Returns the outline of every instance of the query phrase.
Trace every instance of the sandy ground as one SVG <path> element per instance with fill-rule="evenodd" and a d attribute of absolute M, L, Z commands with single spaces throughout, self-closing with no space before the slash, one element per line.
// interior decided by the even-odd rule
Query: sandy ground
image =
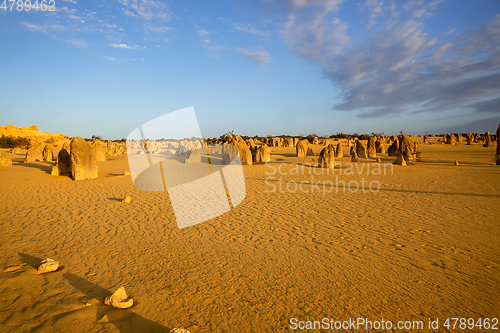
<path fill-rule="evenodd" d="M 493 165 L 494 148 L 461 145 L 418 145 L 424 159 L 413 166 L 386 168 L 386 174 L 377 174 L 375 161 L 360 161 L 363 171 L 352 174 L 329 174 L 307 167 L 319 157 L 294 158 L 294 148 L 272 148 L 272 163 L 244 166 L 247 194 L 243 202 L 233 210 L 219 217 L 185 229 L 178 229 L 167 192 L 146 192 L 135 189 L 129 176 L 122 175 L 128 168 L 127 155 L 112 157 L 99 165 L 100 179 L 74 182 L 66 177 L 50 176 L 50 162 L 22 163 L 24 154 L 13 155 L 2 149 L 14 162 L 13 167 L 0 167 L 0 270 L 0 332 L 167 332 L 174 327 L 184 327 L 193 332 L 290 332 L 290 320 L 355 319 L 360 317 L 372 320 L 421 320 L 427 325 L 429 318 L 484 318 L 500 318 L 500 225 L 500 167 Z M 123 285 L 136 304 L 128 310 L 114 310 L 102 304 L 104 298 Z M 59 272 L 42 275 L 36 273 L 36 266 L 47 257 L 60 261 L 63 266 Z M 380 191 L 350 192 L 364 180 L 380 185 Z M 341 165 L 348 165 L 349 157 L 335 159 Z M 126 194 L 132 197 L 130 205 L 120 202 Z M 382 162 L 391 163 L 395 158 L 382 155 Z M 313 150 L 317 155 L 322 147 L 314 145 Z"/>

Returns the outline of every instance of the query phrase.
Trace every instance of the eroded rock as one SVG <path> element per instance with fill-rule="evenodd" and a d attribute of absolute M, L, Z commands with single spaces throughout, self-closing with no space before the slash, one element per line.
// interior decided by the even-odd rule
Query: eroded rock
<path fill-rule="evenodd" d="M 43 260 L 40 266 L 38 267 L 37 271 L 40 275 L 41 274 L 47 273 L 55 271 L 59 268 L 59 262 L 49 258 Z"/>
<path fill-rule="evenodd" d="M 112 295 L 105 298 L 104 303 L 104 304 L 112 306 L 115 308 L 121 309 L 125 309 L 131 307 L 133 304 L 133 299 L 129 297 L 126 293 L 125 289 L 122 285 L 122 287 L 118 288 Z"/>

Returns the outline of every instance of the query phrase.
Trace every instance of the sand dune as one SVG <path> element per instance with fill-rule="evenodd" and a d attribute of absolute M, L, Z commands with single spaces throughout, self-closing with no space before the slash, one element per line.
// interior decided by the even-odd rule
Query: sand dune
<path fill-rule="evenodd" d="M 421 320 L 427 323 L 428 319 L 498 317 L 500 293 L 500 227 L 498 222 L 500 199 L 500 169 L 493 164 L 494 149 L 462 144 L 453 145 L 418 145 L 424 160 L 408 167 L 395 167 L 385 174 L 374 174 L 368 171 L 376 162 L 362 160 L 363 172 L 353 175 L 319 173 L 309 166 L 316 163 L 322 146 L 313 145 L 314 157 L 294 157 L 295 148 L 271 148 L 271 163 L 244 166 L 247 196 L 241 204 L 226 214 L 194 226 L 178 230 L 167 192 L 145 192 L 134 188 L 130 177 L 122 174 L 128 170 L 127 155 L 119 155 L 99 163 L 99 179 L 80 181 L 50 175 L 51 162 L 22 163 L 23 155 L 0 151 L 13 159 L 13 167 L 0 167 L 0 242 L 1 271 L 0 276 L 0 332 L 51 332 L 71 330 L 77 332 L 167 332 L 174 327 L 184 327 L 193 332 L 284 332 L 290 330 L 290 319 L 319 320 L 325 317 L 341 320 L 360 317 L 391 320 Z M 128 310 L 116 310 L 104 305 L 102 301 L 122 284 L 136 304 Z M 381 184 L 378 192 L 349 191 L 340 181 L 361 183 L 362 179 Z M 63 267 L 58 272 L 41 275 L 36 273 L 36 266 L 46 257 L 58 260 Z M 127 194 L 134 200 L 129 205 L 120 202 Z M 337 163 L 347 165 L 350 157 L 336 158 Z M 381 163 L 390 163 L 395 159 L 384 154 Z"/>

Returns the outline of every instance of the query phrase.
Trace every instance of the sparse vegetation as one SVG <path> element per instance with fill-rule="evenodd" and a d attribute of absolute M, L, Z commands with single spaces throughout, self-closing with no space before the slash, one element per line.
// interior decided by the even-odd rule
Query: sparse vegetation
<path fill-rule="evenodd" d="M 350 139 L 351 137 L 351 135 L 343 133 L 338 133 L 334 135 L 330 135 L 329 138 L 346 139 Z"/>
<path fill-rule="evenodd" d="M 14 142 L 13 138 L 9 137 L 4 136 L 6 135 L 1 135 L 3 136 L 0 139 L 0 147 L 3 148 L 13 148 L 14 146 Z"/>
<path fill-rule="evenodd" d="M 234 131 L 233 129 L 232 131 L 230 131 L 222 135 L 221 134 L 221 139 L 225 141 L 226 141 L 230 138 L 234 137 L 235 136 Z"/>
<path fill-rule="evenodd" d="M 0 147 L 3 148 L 13 148 L 17 147 L 22 148 L 28 148 L 30 147 L 30 143 L 28 139 L 19 137 L 20 138 L 15 138 L 8 136 L 2 135 L 2 137 L 0 137 Z"/>

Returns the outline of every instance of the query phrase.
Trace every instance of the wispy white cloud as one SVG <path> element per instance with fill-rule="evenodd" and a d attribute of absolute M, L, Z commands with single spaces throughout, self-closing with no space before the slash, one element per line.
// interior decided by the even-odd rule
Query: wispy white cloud
<path fill-rule="evenodd" d="M 166 33 L 170 30 L 172 30 L 172 27 L 161 26 L 157 26 L 145 25 L 145 31 L 147 32 L 162 33 Z"/>
<path fill-rule="evenodd" d="M 358 5 L 362 11 L 366 10 L 369 11 L 370 17 L 368 25 L 368 28 L 371 28 L 376 25 L 379 21 L 379 19 L 382 15 L 385 12 L 389 9 L 395 7 L 391 7 L 393 4 L 386 3 L 382 1 L 376 0 L 366 0 L 366 1 L 359 3 L 358 4 Z"/>
<path fill-rule="evenodd" d="M 136 45 L 133 45 L 131 46 L 123 43 L 121 44 L 110 44 L 110 46 L 114 48 L 125 49 L 131 50 L 136 49 L 140 46 Z"/>
<path fill-rule="evenodd" d="M 197 29 L 198 35 L 203 37 L 209 34 L 210 34 L 210 32 L 202 28 L 197 26 Z"/>
<path fill-rule="evenodd" d="M 120 4 L 124 6 L 123 11 L 125 15 L 130 16 L 136 16 L 141 18 L 147 21 L 158 20 L 166 20 L 170 17 L 170 12 L 166 4 L 159 0 L 119 0 Z"/>
<path fill-rule="evenodd" d="M 70 3 L 77 4 L 77 1 L 73 0 L 61 0 L 61 1 Z"/>
<path fill-rule="evenodd" d="M 50 31 L 63 31 L 66 29 L 62 26 L 57 24 L 50 24 L 46 23 L 40 24 L 39 25 L 29 22 L 22 22 L 21 24 L 27 29 L 31 31 L 36 31 L 46 33 Z"/>
<path fill-rule="evenodd" d="M 124 8 L 122 9 L 125 15 L 131 17 L 135 17 L 135 14 L 131 11 L 127 9 Z"/>
<path fill-rule="evenodd" d="M 57 10 L 58 13 L 66 14 L 70 15 L 74 15 L 77 11 L 77 10 L 73 8 L 63 7 L 59 7 Z"/>
<path fill-rule="evenodd" d="M 88 45 L 88 43 L 82 40 L 78 39 L 74 39 L 72 40 L 68 40 L 67 42 L 76 47 L 87 47 Z"/>
<path fill-rule="evenodd" d="M 252 50 L 245 48 L 237 48 L 236 51 L 241 54 L 245 56 L 245 57 L 253 62 L 257 65 L 261 66 L 266 64 L 271 61 L 271 57 L 267 51 L 261 50 L 260 51 Z"/>
<path fill-rule="evenodd" d="M 438 4 L 445 0 L 434 0 L 430 1 L 416 0 L 410 0 L 405 4 L 403 5 L 403 9 L 408 12 L 414 17 L 419 19 L 422 18 L 427 18 L 434 15 L 436 9 Z"/>
<path fill-rule="evenodd" d="M 103 56 L 104 59 L 111 61 L 115 61 L 116 59 L 114 57 L 108 56 Z"/>
<path fill-rule="evenodd" d="M 264 36 L 268 35 L 269 34 L 265 32 L 256 28 L 255 26 L 251 24 L 235 23 L 233 25 L 236 30 L 252 34 Z"/>
<path fill-rule="evenodd" d="M 71 14 L 67 16 L 69 19 L 76 20 L 82 20 L 82 17 L 80 16 L 75 15 Z"/>
<path fill-rule="evenodd" d="M 337 54 L 346 46 L 350 39 L 346 33 L 347 29 L 347 25 L 336 18 L 329 17 L 329 13 L 323 11 L 312 17 L 308 15 L 304 16 L 299 13 L 290 14 L 288 20 L 284 26 L 282 33 L 285 39 L 292 49 L 300 55 L 309 59 L 315 62 L 323 62 L 328 60 L 332 55 Z"/>

